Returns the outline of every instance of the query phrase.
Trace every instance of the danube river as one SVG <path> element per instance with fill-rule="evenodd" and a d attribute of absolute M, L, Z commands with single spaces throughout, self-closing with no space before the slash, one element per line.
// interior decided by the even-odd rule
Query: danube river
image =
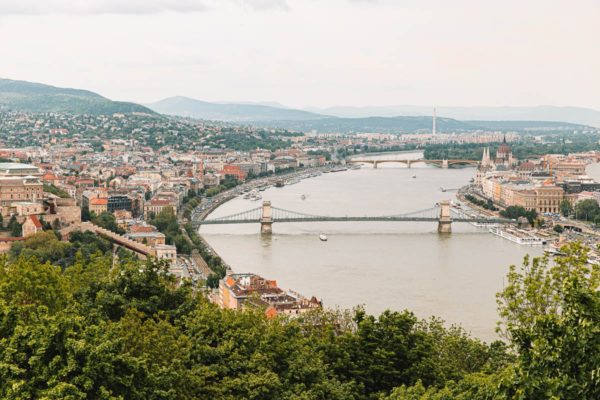
<path fill-rule="evenodd" d="M 274 223 L 272 237 L 261 237 L 259 224 L 208 226 L 201 228 L 201 234 L 236 272 L 252 272 L 277 281 L 280 287 L 292 289 L 308 296 L 313 295 L 323 300 L 326 307 L 351 308 L 362 303 L 368 312 L 377 314 L 386 309 L 399 310 L 408 309 L 424 319 L 434 314 L 449 323 L 461 325 L 475 336 L 489 341 L 496 338 L 494 331 L 497 319 L 495 293 L 502 288 L 509 264 L 520 264 L 526 254 L 541 255 L 542 249 L 523 247 L 467 224 L 454 223 L 452 235 L 439 236 L 436 223 L 395 222 L 323 222 L 319 223 Z M 270 188 L 261 193 L 264 200 L 270 200 L 275 207 L 317 215 L 342 216 L 371 216 L 399 214 L 429 208 L 442 199 L 454 199 L 456 191 L 441 192 L 440 188 L 453 189 L 466 185 L 476 172 L 473 168 L 443 169 L 417 164 L 410 169 L 398 164 L 382 164 L 376 169 L 366 166 L 359 170 L 324 174 L 283 188 Z M 224 216 L 260 206 L 260 202 L 236 198 L 218 207 L 210 217 Z M 328 242 L 319 241 L 319 233 L 327 234 Z M 405 153 L 396 157 L 407 158 Z"/>

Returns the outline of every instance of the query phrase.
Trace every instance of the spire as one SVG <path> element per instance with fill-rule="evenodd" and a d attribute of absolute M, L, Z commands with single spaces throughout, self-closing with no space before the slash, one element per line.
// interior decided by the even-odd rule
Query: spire
<path fill-rule="evenodd" d="M 506 144 L 506 133 L 504 133 L 503 139 L 503 143 Z"/>

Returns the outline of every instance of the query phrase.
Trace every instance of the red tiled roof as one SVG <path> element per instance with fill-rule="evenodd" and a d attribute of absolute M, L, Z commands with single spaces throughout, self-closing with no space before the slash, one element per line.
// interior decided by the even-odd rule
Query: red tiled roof
<path fill-rule="evenodd" d="M 93 198 L 89 200 L 90 205 L 107 205 L 108 203 L 108 199 L 106 198 Z"/>
<path fill-rule="evenodd" d="M 29 217 L 34 224 L 35 227 L 39 229 L 43 228 L 42 227 L 42 225 L 40 221 L 39 220 L 36 215 L 30 215 L 30 217 Z"/>

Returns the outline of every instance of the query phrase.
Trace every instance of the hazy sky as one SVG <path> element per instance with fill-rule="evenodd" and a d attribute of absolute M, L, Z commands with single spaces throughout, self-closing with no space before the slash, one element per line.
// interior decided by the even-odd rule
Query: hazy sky
<path fill-rule="evenodd" d="M 62 86 L 90 89 L 113 99 L 149 102 L 173 95 L 183 95 L 206 100 L 277 101 L 290 106 L 373 105 L 533 105 L 544 104 L 600 107 L 600 0 L 76 0 L 0 0 L 0 77 L 34 81 Z"/>

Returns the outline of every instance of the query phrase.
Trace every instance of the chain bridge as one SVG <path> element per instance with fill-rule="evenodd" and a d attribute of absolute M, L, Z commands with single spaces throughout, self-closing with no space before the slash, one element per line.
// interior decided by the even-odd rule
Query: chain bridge
<path fill-rule="evenodd" d="M 264 201 L 262 206 L 249 210 L 230 215 L 202 220 L 194 222 L 195 228 L 205 225 L 260 223 L 261 227 L 261 233 L 268 234 L 272 233 L 272 224 L 276 222 L 280 223 L 307 222 L 327 222 L 331 221 L 338 222 L 362 221 L 367 222 L 438 222 L 438 233 L 451 233 L 451 223 L 456 222 L 461 222 L 487 224 L 501 224 L 514 222 L 513 220 L 497 218 L 473 217 L 460 210 L 452 208 L 449 201 L 443 201 L 430 208 L 401 214 L 374 216 L 332 216 L 316 215 L 283 209 L 272 206 L 270 201 Z"/>

